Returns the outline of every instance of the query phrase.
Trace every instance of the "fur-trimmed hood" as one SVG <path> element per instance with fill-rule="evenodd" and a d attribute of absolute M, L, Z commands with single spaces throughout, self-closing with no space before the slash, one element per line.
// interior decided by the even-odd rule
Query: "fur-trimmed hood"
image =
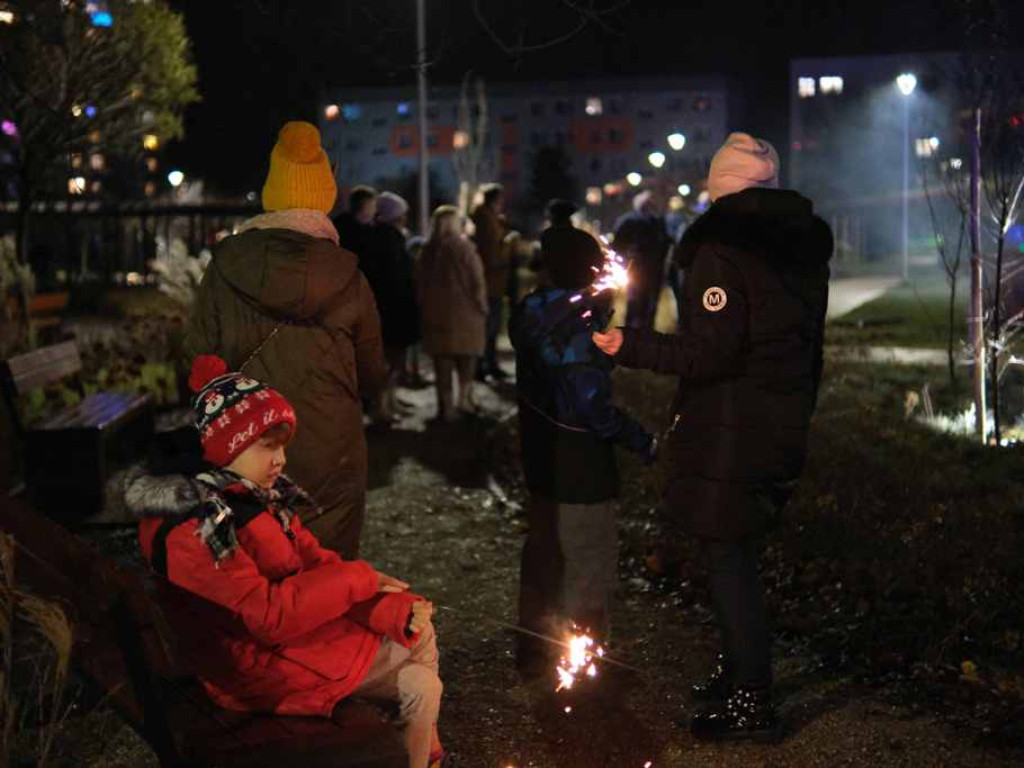
<path fill-rule="evenodd" d="M 691 265 L 700 246 L 715 244 L 765 256 L 797 267 L 816 268 L 827 264 L 833 255 L 834 245 L 832 233 L 826 222 L 814 214 L 811 201 L 794 191 L 753 188 L 722 197 L 686 230 L 673 255 L 677 263 L 685 269 Z"/>

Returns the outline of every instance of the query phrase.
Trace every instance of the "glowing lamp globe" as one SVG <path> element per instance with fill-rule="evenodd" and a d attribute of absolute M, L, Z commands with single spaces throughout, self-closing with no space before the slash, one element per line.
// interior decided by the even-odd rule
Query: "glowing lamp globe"
<path fill-rule="evenodd" d="M 913 93 L 917 86 L 917 79 L 915 75 L 911 73 L 903 73 L 896 78 L 896 84 L 901 94 L 908 97 Z"/>

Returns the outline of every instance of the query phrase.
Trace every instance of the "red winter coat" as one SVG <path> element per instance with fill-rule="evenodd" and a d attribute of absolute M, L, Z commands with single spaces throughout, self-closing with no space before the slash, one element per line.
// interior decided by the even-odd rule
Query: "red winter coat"
<path fill-rule="evenodd" d="M 213 701 L 231 710 L 275 712 L 279 714 L 330 716 L 334 706 L 361 684 L 385 636 L 407 647 L 415 638 L 407 638 L 404 632 L 415 594 L 379 594 L 378 573 L 365 561 L 346 561 L 323 547 L 295 516 L 290 523 L 294 538 L 288 537 L 276 517 L 265 511 L 237 530 L 238 548 L 218 564 L 197 533 L 199 523 L 193 518 L 175 527 L 167 537 L 167 575 L 171 582 L 224 608 L 202 616 L 180 617 L 179 624 L 200 677 Z M 150 517 L 140 521 L 140 541 L 145 558 L 151 561 L 154 537 L 164 518 Z"/>

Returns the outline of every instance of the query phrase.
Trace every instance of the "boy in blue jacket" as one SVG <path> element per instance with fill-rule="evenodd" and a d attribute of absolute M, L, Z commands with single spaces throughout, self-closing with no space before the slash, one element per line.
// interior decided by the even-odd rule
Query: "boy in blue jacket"
<path fill-rule="evenodd" d="M 604 260 L 601 246 L 590 234 L 574 228 L 551 228 L 542 236 L 542 253 L 548 285 L 526 296 L 513 312 L 509 333 L 516 353 L 522 460 L 530 499 L 528 515 L 529 530 L 522 554 L 520 585 L 519 618 L 521 627 L 561 638 L 569 621 L 588 628 L 602 638 L 608 635 L 610 602 L 617 576 L 618 542 L 613 500 L 618 496 L 620 485 L 615 446 L 622 445 L 652 463 L 658 450 L 655 438 L 634 419 L 612 405 L 612 361 L 592 344 L 591 333 L 604 328 L 610 319 L 612 296 L 607 292 L 595 295 L 590 287 Z M 521 670 L 532 672 L 548 661 L 543 645 L 525 641 L 519 645 L 517 660 Z"/>

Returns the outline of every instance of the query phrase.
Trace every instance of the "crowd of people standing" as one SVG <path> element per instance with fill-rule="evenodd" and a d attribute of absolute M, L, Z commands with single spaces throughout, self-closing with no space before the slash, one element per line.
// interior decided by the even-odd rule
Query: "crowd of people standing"
<path fill-rule="evenodd" d="M 501 186 L 488 186 L 468 220 L 454 205 L 439 206 L 415 258 L 406 232 L 407 201 L 362 185 L 351 190 L 346 211 L 335 218 L 337 184 L 315 126 L 293 121 L 280 131 L 261 198 L 266 212 L 249 220 L 218 245 L 188 325 L 185 347 L 192 360 L 195 420 L 172 460 L 151 461 L 128 485 L 127 500 L 139 518 L 143 554 L 161 574 L 235 615 L 241 625 L 184 628 L 215 635 L 216 658 L 197 660 L 211 698 L 228 708 L 328 717 L 351 695 L 397 701 L 411 768 L 450 765 L 437 731 L 441 686 L 430 602 L 358 558 L 369 462 L 363 411 L 388 424 L 402 411 L 397 385 L 418 375 L 415 351 L 420 345 L 433 359 L 439 419 L 449 422 L 474 409 L 473 380 L 504 378 L 496 350 L 507 297 L 519 297 Z M 672 469 L 664 507 L 703 543 L 723 646 L 720 662 L 693 695 L 709 705 L 693 717 L 693 733 L 702 738 L 777 739 L 778 726 L 771 698 L 771 639 L 757 566 L 761 537 L 776 524 L 801 472 L 820 377 L 831 233 L 803 196 L 779 188 L 778 157 L 770 143 L 733 133 L 710 165 L 711 208 L 675 244 L 653 195 L 641 192 L 615 229 L 613 246 L 633 265 L 626 328 L 614 328 L 611 293 L 589 289 L 606 256 L 599 241 L 575 225 L 573 203 L 553 200 L 534 266 L 538 287 L 511 308 L 510 337 L 515 350 L 523 468 L 530 499 L 520 585 L 520 624 L 540 634 L 559 634 L 572 619 L 608 635 L 618 553 L 614 500 L 619 492 L 618 445 L 654 463 L 663 443 Z M 614 404 L 611 372 L 617 364 L 679 376 L 672 428 L 658 436 Z M 671 250 L 678 273 L 679 334 L 661 334 L 652 328 Z M 523 644 L 516 658 L 523 672 L 547 663 L 548 648 Z"/>

